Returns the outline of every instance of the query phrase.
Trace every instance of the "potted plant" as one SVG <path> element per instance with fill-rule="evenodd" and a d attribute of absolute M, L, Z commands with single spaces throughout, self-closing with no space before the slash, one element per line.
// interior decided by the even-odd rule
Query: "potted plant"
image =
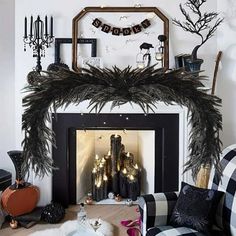
<path fill-rule="evenodd" d="M 200 37 L 201 42 L 197 46 L 196 45 L 192 51 L 190 59 L 186 61 L 187 63 L 187 67 L 186 69 L 190 71 L 199 71 L 202 63 L 203 63 L 203 60 L 198 58 L 197 53 L 199 48 L 209 40 L 214 34 L 218 26 L 222 23 L 223 19 L 223 18 L 218 17 L 219 13 L 213 12 L 208 12 L 210 13 L 204 12 L 204 14 L 201 10 L 202 5 L 208 0 L 188 0 L 185 4 L 186 7 L 190 9 L 190 12 L 187 12 L 182 5 L 182 4 L 179 5 L 181 11 L 185 18 L 185 19 L 184 23 L 176 19 L 173 19 L 173 23 L 177 26 L 181 27 L 184 31 L 191 32 L 189 33 L 195 34 L 199 37 Z"/>

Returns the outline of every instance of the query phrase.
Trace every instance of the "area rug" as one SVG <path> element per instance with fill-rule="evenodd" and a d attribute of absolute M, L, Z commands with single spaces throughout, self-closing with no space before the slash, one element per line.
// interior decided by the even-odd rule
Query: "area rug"
<path fill-rule="evenodd" d="M 97 219 L 91 219 L 86 222 L 86 223 L 82 225 L 77 222 L 76 220 L 70 221 L 68 221 L 62 224 L 59 228 L 47 229 L 48 230 L 37 231 L 29 235 L 30 236 L 113 236 L 113 226 L 109 223 L 105 221 L 101 220 L 100 219 L 101 226 L 95 230 L 92 226 Z"/>

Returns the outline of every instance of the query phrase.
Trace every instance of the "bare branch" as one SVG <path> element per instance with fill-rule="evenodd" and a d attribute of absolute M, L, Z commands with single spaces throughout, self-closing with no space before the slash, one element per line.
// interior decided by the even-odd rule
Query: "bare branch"
<path fill-rule="evenodd" d="M 182 13 L 185 18 L 185 19 L 184 23 L 176 19 L 173 19 L 173 24 L 180 27 L 185 31 L 198 35 L 201 39 L 201 43 L 200 46 L 203 44 L 213 36 L 218 26 L 223 22 L 223 18 L 217 18 L 219 14 L 215 12 L 204 13 L 204 15 L 201 11 L 201 6 L 208 0 L 188 0 L 186 1 L 185 6 L 189 8 L 196 16 L 196 20 L 195 21 L 190 17 L 190 13 L 187 12 L 181 4 L 179 6 Z M 215 22 L 213 26 L 211 26 L 211 24 L 214 20 Z"/>

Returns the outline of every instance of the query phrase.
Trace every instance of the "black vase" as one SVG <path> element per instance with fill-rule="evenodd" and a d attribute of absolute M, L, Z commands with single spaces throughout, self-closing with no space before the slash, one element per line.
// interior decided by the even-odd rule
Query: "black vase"
<path fill-rule="evenodd" d="M 14 165 L 15 170 L 16 174 L 16 179 L 15 184 L 12 185 L 11 188 L 15 188 L 16 189 L 20 188 L 25 187 L 24 176 L 22 174 L 22 166 L 24 159 L 23 161 L 22 151 L 12 150 L 14 151 L 11 151 L 7 152 L 11 159 Z"/>
<path fill-rule="evenodd" d="M 203 63 L 203 59 L 187 59 L 186 62 L 186 70 L 192 72 L 199 72 L 201 69 L 201 64 Z"/>

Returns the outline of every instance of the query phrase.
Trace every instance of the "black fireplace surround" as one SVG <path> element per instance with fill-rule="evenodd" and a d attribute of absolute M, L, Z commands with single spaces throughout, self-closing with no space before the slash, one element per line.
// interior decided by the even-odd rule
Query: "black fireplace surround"
<path fill-rule="evenodd" d="M 178 191 L 179 179 L 179 114 L 133 114 L 114 114 L 112 113 L 108 114 L 104 113 L 96 114 L 64 113 L 58 113 L 53 115 L 52 127 L 56 137 L 56 144 L 57 148 L 53 148 L 52 153 L 54 164 L 58 169 L 53 171 L 52 182 L 52 201 L 62 203 L 66 208 L 70 204 L 76 204 L 76 130 L 131 130 L 155 130 L 155 177 L 154 185 L 155 192 Z"/>

